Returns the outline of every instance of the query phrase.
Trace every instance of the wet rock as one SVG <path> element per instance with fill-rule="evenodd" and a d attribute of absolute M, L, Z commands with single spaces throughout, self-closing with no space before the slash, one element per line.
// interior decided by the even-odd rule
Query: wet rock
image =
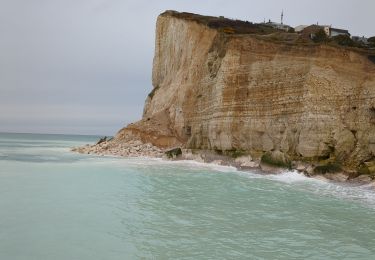
<path fill-rule="evenodd" d="M 169 158 L 176 158 L 181 155 L 182 155 L 182 151 L 181 148 L 176 148 L 169 150 L 165 152 L 166 156 Z"/>
<path fill-rule="evenodd" d="M 285 171 L 285 168 L 272 165 L 263 163 L 259 163 L 261 164 L 259 165 L 262 171 L 269 173 L 272 173 L 277 174 L 281 173 Z"/>
<path fill-rule="evenodd" d="M 348 175 L 342 172 L 338 172 L 340 173 L 330 173 L 324 174 L 324 177 L 330 180 L 338 182 L 343 182 L 347 181 L 348 177 Z"/>
<path fill-rule="evenodd" d="M 242 167 L 253 167 L 255 163 L 253 161 L 251 156 L 249 155 L 247 156 L 242 156 L 235 159 L 236 164 L 237 163 Z"/>
<path fill-rule="evenodd" d="M 274 166 L 272 167 L 281 168 L 286 168 L 290 169 L 291 167 L 291 162 L 286 154 L 280 151 L 271 151 L 273 152 L 268 152 L 264 154 L 261 158 L 261 165 Z"/>
<path fill-rule="evenodd" d="M 372 176 L 368 175 L 361 175 L 355 178 L 350 180 L 350 182 L 355 183 L 361 184 L 365 184 L 372 183 L 374 179 L 373 178 Z"/>
<path fill-rule="evenodd" d="M 302 163 L 296 163 L 295 169 L 299 172 L 304 172 L 307 168 L 308 166 Z"/>
<path fill-rule="evenodd" d="M 99 141 L 95 144 L 98 145 L 102 143 L 107 141 L 107 137 L 106 136 L 104 137 L 99 139 Z"/>
<path fill-rule="evenodd" d="M 212 164 L 221 165 L 223 164 L 223 161 L 221 160 L 215 160 L 211 162 Z"/>
<path fill-rule="evenodd" d="M 310 165 L 304 170 L 304 174 L 309 177 L 313 176 L 314 174 L 314 167 L 311 165 Z"/>

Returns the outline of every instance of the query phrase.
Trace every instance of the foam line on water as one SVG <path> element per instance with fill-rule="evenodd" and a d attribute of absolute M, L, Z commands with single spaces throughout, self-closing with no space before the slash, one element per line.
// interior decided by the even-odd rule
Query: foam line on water
<path fill-rule="evenodd" d="M 136 158 L 127 158 L 124 160 L 118 160 L 117 158 L 117 162 L 121 163 L 125 163 L 128 165 L 160 165 L 158 166 L 168 165 L 177 166 L 190 167 L 193 169 L 202 169 L 207 170 L 207 169 L 219 172 L 236 172 L 238 171 L 235 167 L 231 166 L 225 166 L 213 163 L 209 163 L 199 162 L 192 160 L 181 160 L 173 161 L 167 160 L 160 158 L 150 158 L 138 157 Z"/>
<path fill-rule="evenodd" d="M 339 199 L 343 199 L 358 202 L 364 205 L 375 209 L 375 188 L 373 184 L 365 185 L 355 185 L 346 183 L 342 183 L 321 179 L 310 178 L 305 176 L 301 174 L 296 171 L 287 171 L 281 174 L 261 176 L 264 178 L 288 184 L 293 184 L 293 187 L 302 189 L 309 192 L 323 196 L 332 196 Z"/>
<path fill-rule="evenodd" d="M 148 158 L 147 163 L 150 165 L 157 163 L 162 164 L 168 164 L 184 166 L 189 166 L 196 169 L 207 169 L 218 172 L 235 174 L 254 179 L 263 179 L 273 181 L 275 181 L 289 185 L 293 188 L 302 189 L 305 191 L 324 196 L 332 196 L 336 198 L 359 202 L 364 205 L 375 209 L 375 187 L 372 185 L 367 185 L 357 186 L 344 183 L 337 183 L 326 180 L 311 178 L 307 177 L 296 171 L 288 171 L 278 174 L 260 174 L 253 171 L 241 171 L 231 166 L 224 166 L 212 163 L 205 163 L 188 160 L 184 161 L 168 161 L 160 159 L 154 160 L 149 160 Z M 138 163 L 143 164 L 145 159 L 137 159 Z"/>
<path fill-rule="evenodd" d="M 266 175 L 265 178 L 289 184 L 304 182 L 312 182 L 317 183 L 321 182 L 323 183 L 325 181 L 307 177 L 297 171 L 286 171 L 280 174 L 276 174 Z"/>
<path fill-rule="evenodd" d="M 167 166 L 165 167 L 174 166 L 188 168 L 195 170 L 208 170 L 213 172 L 235 174 L 252 179 L 260 179 L 279 182 L 288 185 L 293 188 L 299 189 L 319 195 L 324 196 L 332 196 L 336 198 L 359 202 L 365 205 L 375 209 L 375 188 L 371 185 L 355 186 L 342 183 L 336 183 L 319 179 L 311 178 L 305 176 L 295 171 L 286 171 L 280 174 L 260 174 L 253 171 L 242 171 L 230 166 L 225 166 L 217 164 L 200 162 L 189 160 L 170 161 L 159 158 L 144 158 L 140 157 L 134 158 L 108 157 L 110 156 L 101 157 L 95 156 L 90 156 L 83 160 L 77 161 L 77 163 L 86 163 L 107 164 L 116 165 L 119 167 L 128 167 L 126 166 L 143 167 L 156 166 L 160 167 Z"/>
<path fill-rule="evenodd" d="M 133 166 L 131 165 L 138 166 L 148 166 L 146 165 L 155 166 L 171 165 L 180 166 L 186 166 L 194 168 L 210 169 L 222 172 L 234 172 L 238 170 L 234 167 L 230 166 L 225 166 L 213 163 L 209 163 L 199 162 L 192 160 L 179 160 L 175 161 L 167 160 L 161 158 L 139 157 L 129 157 L 125 158 L 120 156 L 105 156 L 91 155 L 87 155 L 86 160 L 92 163 L 106 164 L 107 163 L 122 165 Z M 84 161 L 80 161 L 79 163 L 84 163 Z"/>

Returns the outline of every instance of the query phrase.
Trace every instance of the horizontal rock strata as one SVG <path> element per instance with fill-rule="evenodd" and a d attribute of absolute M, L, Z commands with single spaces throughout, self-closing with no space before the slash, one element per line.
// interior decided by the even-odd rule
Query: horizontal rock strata
<path fill-rule="evenodd" d="M 242 152 L 259 162 L 264 154 L 282 154 L 285 161 L 311 164 L 315 166 L 337 164 L 353 178 L 360 174 L 375 175 L 375 65 L 369 58 L 369 54 L 363 51 L 323 45 L 290 43 L 272 40 L 272 35 L 230 33 L 209 26 L 204 18 L 169 11 L 158 16 L 152 78 L 153 88 L 146 101 L 142 120 L 123 128 L 115 137 L 114 142 L 125 141 L 133 138 L 163 149 L 178 147 L 196 150 L 208 150 L 220 152 Z M 293 163 L 292 166 L 301 168 L 301 164 Z"/>

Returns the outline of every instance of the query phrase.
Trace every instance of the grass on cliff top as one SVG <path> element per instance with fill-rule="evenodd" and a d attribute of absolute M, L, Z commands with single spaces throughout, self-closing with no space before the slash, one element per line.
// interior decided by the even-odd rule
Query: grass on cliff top
<path fill-rule="evenodd" d="M 185 12 L 180 12 L 169 10 L 161 14 L 163 16 L 170 16 L 178 18 L 197 22 L 197 23 L 205 25 L 210 28 L 215 29 L 223 33 L 231 35 L 244 35 L 249 34 L 262 36 L 264 40 L 284 44 L 288 44 L 302 46 L 307 46 L 328 45 L 332 47 L 349 49 L 365 55 L 369 55 L 368 57 L 371 62 L 375 63 L 375 50 L 368 47 L 351 44 L 351 39 L 350 41 L 343 39 L 340 37 L 321 42 L 316 42 L 299 34 L 291 32 L 286 32 L 261 23 L 252 23 L 252 22 L 226 18 L 222 16 L 218 17 L 212 16 L 207 16 Z"/>
<path fill-rule="evenodd" d="M 184 12 L 180 12 L 168 10 L 161 15 L 166 15 L 187 20 L 194 21 L 198 23 L 203 24 L 213 29 L 219 30 L 225 33 L 234 34 L 268 34 L 280 31 L 279 30 L 267 25 L 253 23 L 248 21 L 236 20 L 223 17 L 206 16 L 202 15 Z"/>

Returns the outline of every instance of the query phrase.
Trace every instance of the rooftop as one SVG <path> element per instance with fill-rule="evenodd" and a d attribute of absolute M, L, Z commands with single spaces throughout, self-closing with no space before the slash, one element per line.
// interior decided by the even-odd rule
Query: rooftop
<path fill-rule="evenodd" d="M 337 32 L 345 33 L 349 33 L 349 31 L 344 29 L 332 28 L 332 27 L 329 29 Z"/>

